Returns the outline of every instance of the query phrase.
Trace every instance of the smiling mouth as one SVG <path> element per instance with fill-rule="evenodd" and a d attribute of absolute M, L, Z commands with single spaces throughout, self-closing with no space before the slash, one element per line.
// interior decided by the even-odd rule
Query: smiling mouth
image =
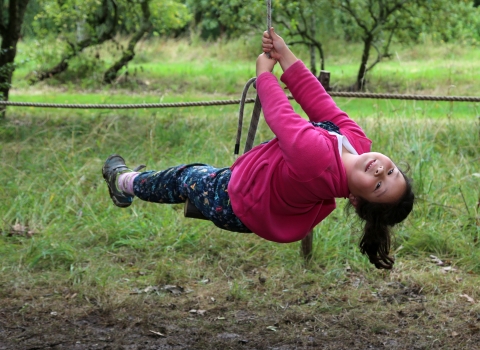
<path fill-rule="evenodd" d="M 373 160 L 369 162 L 365 168 L 365 172 L 367 172 L 372 166 L 376 161 L 377 160 Z"/>

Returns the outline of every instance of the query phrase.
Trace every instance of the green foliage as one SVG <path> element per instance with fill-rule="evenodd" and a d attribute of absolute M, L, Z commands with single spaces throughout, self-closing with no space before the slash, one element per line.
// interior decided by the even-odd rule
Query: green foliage
<path fill-rule="evenodd" d="M 337 12 L 338 18 L 347 40 L 361 40 L 364 36 L 367 28 L 376 28 L 377 34 L 387 37 L 389 32 L 394 31 L 395 35 L 403 41 L 418 40 L 420 33 L 428 34 L 454 31 L 458 25 L 462 26 L 466 24 L 471 29 L 476 29 L 470 25 L 474 22 L 475 12 L 470 11 L 473 5 L 471 0 L 463 0 L 454 2 L 446 0 L 434 1 L 424 0 L 390 1 L 381 0 L 371 1 L 360 0 L 346 1 L 339 0 L 333 2 L 333 6 L 341 11 Z"/>
<path fill-rule="evenodd" d="M 323 45 L 324 39 L 335 35 L 335 31 L 332 30 L 334 21 L 333 10 L 331 2 L 322 0 L 300 0 L 302 1 L 280 2 L 275 2 L 272 15 L 273 19 L 273 25 L 278 28 L 277 24 L 283 24 L 283 29 L 282 34 L 289 45 L 295 45 L 299 44 L 304 46 L 310 51 L 310 68 L 313 74 L 317 75 L 317 57 L 319 58 L 320 64 L 320 70 L 325 69 L 325 55 Z"/>
<path fill-rule="evenodd" d="M 230 1 L 214 0 L 186 0 L 187 5 L 193 15 L 194 21 L 193 27 L 198 30 L 203 39 L 216 39 L 220 37 L 230 38 L 236 36 L 242 36 L 249 35 L 254 28 L 266 28 L 266 7 L 265 2 L 250 0 L 234 0 Z"/>
<path fill-rule="evenodd" d="M 98 69 L 103 68 L 103 82 L 110 83 L 114 82 L 118 74 L 135 56 L 135 46 L 147 33 L 164 34 L 170 34 L 181 28 L 185 27 L 191 17 L 185 5 L 177 1 L 171 0 L 142 0 L 134 1 L 90 0 L 86 2 L 79 2 L 75 0 L 60 1 L 40 0 L 36 4 L 35 22 L 31 30 L 36 39 L 42 41 L 56 39 L 60 42 L 57 46 L 60 50 L 57 58 L 49 59 L 53 54 L 45 50 L 41 49 L 37 55 L 42 66 L 30 76 L 32 83 L 46 79 L 70 69 L 70 75 L 82 79 L 76 72 L 84 74 L 95 73 Z M 119 33 L 132 35 L 126 47 L 122 47 L 121 53 L 108 68 L 102 66 L 103 62 L 96 60 L 99 56 L 95 53 L 90 57 L 83 56 L 80 69 L 71 69 L 70 61 L 88 48 L 96 46 L 105 42 L 115 42 L 115 38 Z"/>
<path fill-rule="evenodd" d="M 98 56 L 98 53 L 93 50 L 80 53 L 68 60 L 68 69 L 64 72 L 55 76 L 55 79 L 50 79 L 49 85 L 58 86 L 62 85 L 68 87 L 72 85 L 79 84 L 84 87 L 99 86 L 103 77 L 103 73 L 106 68 L 106 62 Z M 52 62 L 58 62 L 58 58 L 63 54 L 62 48 L 68 49 L 64 42 L 60 41 L 56 41 L 54 46 L 51 40 L 44 39 L 44 40 L 34 42 L 39 49 L 32 53 L 32 61 L 36 63 L 34 72 L 29 73 L 28 78 L 37 71 L 41 71 L 48 70 L 51 66 Z"/>
<path fill-rule="evenodd" d="M 445 42 L 461 42 L 477 46 L 480 41 L 480 8 L 474 6 L 473 2 L 468 0 L 464 0 L 454 2 L 448 1 L 442 2 L 442 6 L 435 7 L 435 6 L 422 16 L 428 19 L 421 27 L 424 33 L 428 33 L 438 40 Z"/>
<path fill-rule="evenodd" d="M 94 0 L 80 1 L 64 1 L 38 0 L 39 8 L 37 13 L 34 18 L 33 26 L 33 30 L 35 37 L 40 38 L 51 36 L 55 37 L 60 34 L 69 41 L 73 43 L 82 38 L 95 35 L 97 31 L 102 30 L 99 28 L 94 28 L 98 17 L 103 15 L 102 12 L 103 9 L 101 1 Z"/>
<path fill-rule="evenodd" d="M 192 16 L 186 5 L 179 1 L 173 0 L 152 0 L 150 3 L 150 8 L 152 16 L 153 29 L 155 33 L 162 35 L 168 35 L 187 26 L 191 20 Z M 126 20 L 130 16 L 126 16 Z"/>
<path fill-rule="evenodd" d="M 299 0 L 287 2 L 273 1 L 272 23 L 290 44 L 303 44 L 309 51 L 310 68 L 317 73 L 319 57 L 321 69 L 330 69 L 324 64 L 332 49 L 324 44 L 333 38 L 338 38 L 353 42 L 363 41 L 368 32 L 373 35 L 372 52 L 367 54 L 368 60 L 364 64 L 367 71 L 384 59 L 391 56 L 390 46 L 395 40 L 406 43 L 428 40 L 451 42 L 462 42 L 475 45 L 480 35 L 479 8 L 471 1 L 464 0 L 455 2 L 445 0 L 433 2 L 425 0 L 410 0 L 402 3 L 403 7 L 382 18 L 385 9 L 393 8 L 396 2 L 355 0 L 351 1 Z M 76 0 L 57 1 L 49 0 L 33 0 L 26 18 L 25 33 L 36 38 L 40 44 L 32 51 L 38 63 L 34 70 L 38 72 L 47 71 L 63 57 L 72 57 L 84 50 L 83 42 L 86 46 L 96 45 L 105 40 L 104 35 L 133 34 L 142 23 L 141 1 L 132 2 L 104 0 L 90 0 L 80 3 Z M 223 37 L 230 41 L 236 37 L 245 37 L 253 32 L 260 34 L 266 27 L 266 3 L 257 1 L 167 0 L 150 0 L 148 3 L 151 15 L 150 20 L 153 25 L 151 31 L 156 35 L 178 35 L 189 26 L 200 35 L 200 39 L 215 39 Z M 69 83 L 69 79 L 76 80 L 83 77 L 76 73 L 90 74 L 94 81 L 123 54 L 133 50 L 123 47 L 108 59 L 94 59 L 96 52 L 90 49 L 86 56 L 73 61 L 67 60 L 70 72 L 59 79 L 55 84 Z M 55 51 L 49 51 L 51 38 L 59 39 Z M 363 68 L 358 70 L 358 76 L 364 77 Z M 125 74 L 128 69 L 123 68 L 118 74 Z M 361 61 L 363 55 L 359 54 L 357 59 Z M 195 34 L 190 37 L 195 41 Z"/>
<path fill-rule="evenodd" d="M 48 37 L 59 37 L 73 43 L 91 37 L 100 37 L 108 24 L 104 21 L 109 17 L 114 20 L 114 11 L 118 11 L 118 17 L 115 24 L 122 34 L 131 34 L 135 32 L 140 24 L 141 13 L 140 4 L 143 0 L 129 1 L 124 0 L 115 2 L 95 0 L 80 1 L 74 0 L 59 1 L 51 0 L 35 0 L 30 10 L 28 19 L 33 16 L 31 23 L 27 23 L 27 28 L 31 28 L 26 32 L 38 39 Z M 187 9 L 186 5 L 179 1 L 173 0 L 144 0 L 148 1 L 154 26 L 153 30 L 159 34 L 169 34 L 176 30 L 185 27 L 192 17 Z"/>
<path fill-rule="evenodd" d="M 331 1 L 321 0 L 296 0 L 298 1 L 284 2 L 275 1 L 274 4 L 272 16 L 274 16 L 275 21 L 282 23 L 289 23 L 290 28 L 300 27 L 302 31 L 307 31 L 312 30 L 317 33 L 322 37 L 327 36 L 334 36 L 338 32 L 338 28 L 335 28 L 335 11 L 331 5 Z M 313 26 L 316 28 L 308 28 Z"/>

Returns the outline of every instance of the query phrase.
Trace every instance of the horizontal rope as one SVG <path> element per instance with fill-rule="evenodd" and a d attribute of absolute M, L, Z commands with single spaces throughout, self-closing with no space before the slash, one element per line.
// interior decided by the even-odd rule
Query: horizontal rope
<path fill-rule="evenodd" d="M 20 102 L 8 101 L 0 101 L 0 105 L 8 106 L 27 107 L 56 108 L 79 109 L 138 109 L 161 108 L 188 107 L 208 106 L 229 105 L 233 105 L 240 104 L 241 100 L 237 99 L 235 100 L 224 100 L 210 101 L 188 102 L 166 103 L 152 103 L 130 104 L 71 104 L 49 103 Z M 333 97 L 359 98 L 380 99 L 389 99 L 406 100 L 429 101 L 462 102 L 480 102 L 480 97 L 460 96 L 441 96 L 419 95 L 391 94 L 366 93 L 350 92 L 328 92 Z M 249 98 L 244 101 L 246 103 L 254 103 L 256 98 Z M 292 95 L 287 98 L 293 99 Z"/>
<path fill-rule="evenodd" d="M 240 104 L 240 99 L 234 100 L 189 102 L 167 103 L 153 103 L 131 104 L 70 104 L 48 103 L 19 102 L 7 101 L 0 101 L 0 105 L 12 106 L 27 107 L 59 108 L 82 109 L 131 109 L 154 108 L 192 107 L 205 106 L 227 105 Z M 245 101 L 247 103 L 253 103 L 256 99 L 250 98 Z"/>
<path fill-rule="evenodd" d="M 333 97 L 346 97 L 359 98 L 382 99 L 392 99 L 407 100 L 430 101 L 435 101 L 458 102 L 480 102 L 480 97 L 468 96 L 442 96 L 420 95 L 396 94 L 367 93 L 351 92 L 328 92 Z"/>

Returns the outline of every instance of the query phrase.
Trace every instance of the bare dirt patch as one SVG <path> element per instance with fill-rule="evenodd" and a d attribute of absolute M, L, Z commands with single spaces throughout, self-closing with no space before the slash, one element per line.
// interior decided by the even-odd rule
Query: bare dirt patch
<path fill-rule="evenodd" d="M 338 290 L 321 292 L 305 290 L 302 297 L 283 295 L 274 300 L 261 304 L 245 300 L 233 300 L 229 297 L 218 296 L 214 303 L 208 293 L 133 294 L 121 303 L 114 305 L 107 300 L 99 301 L 67 291 L 60 293 L 53 290 L 3 291 L 0 306 L 0 350 L 21 349 L 27 350 L 44 349 L 272 349 L 280 350 L 301 349 L 478 349 L 480 342 L 480 312 L 473 302 L 461 297 L 454 303 L 447 301 L 447 295 L 439 301 L 434 294 L 424 294 L 421 289 L 394 282 L 383 282 L 375 287 L 365 283 L 362 292 L 353 295 L 351 288 L 356 286 L 356 276 L 350 286 L 344 285 L 344 296 Z"/>

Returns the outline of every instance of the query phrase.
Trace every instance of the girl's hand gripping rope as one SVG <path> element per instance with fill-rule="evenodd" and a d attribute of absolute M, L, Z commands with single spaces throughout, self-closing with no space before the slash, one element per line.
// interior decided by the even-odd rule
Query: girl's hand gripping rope
<path fill-rule="evenodd" d="M 284 71 L 288 69 L 293 63 L 297 61 L 296 57 L 293 53 L 288 47 L 282 37 L 278 36 L 275 32 L 273 26 L 270 30 L 270 32 L 266 31 L 263 33 L 262 42 L 262 48 L 264 52 L 270 54 L 270 58 L 279 62 L 283 70 Z"/>
<path fill-rule="evenodd" d="M 285 43 L 283 39 L 274 32 L 273 26 L 269 31 L 264 31 L 262 39 L 262 48 L 264 52 L 270 54 L 271 59 L 280 60 L 282 56 L 287 48 Z"/>

